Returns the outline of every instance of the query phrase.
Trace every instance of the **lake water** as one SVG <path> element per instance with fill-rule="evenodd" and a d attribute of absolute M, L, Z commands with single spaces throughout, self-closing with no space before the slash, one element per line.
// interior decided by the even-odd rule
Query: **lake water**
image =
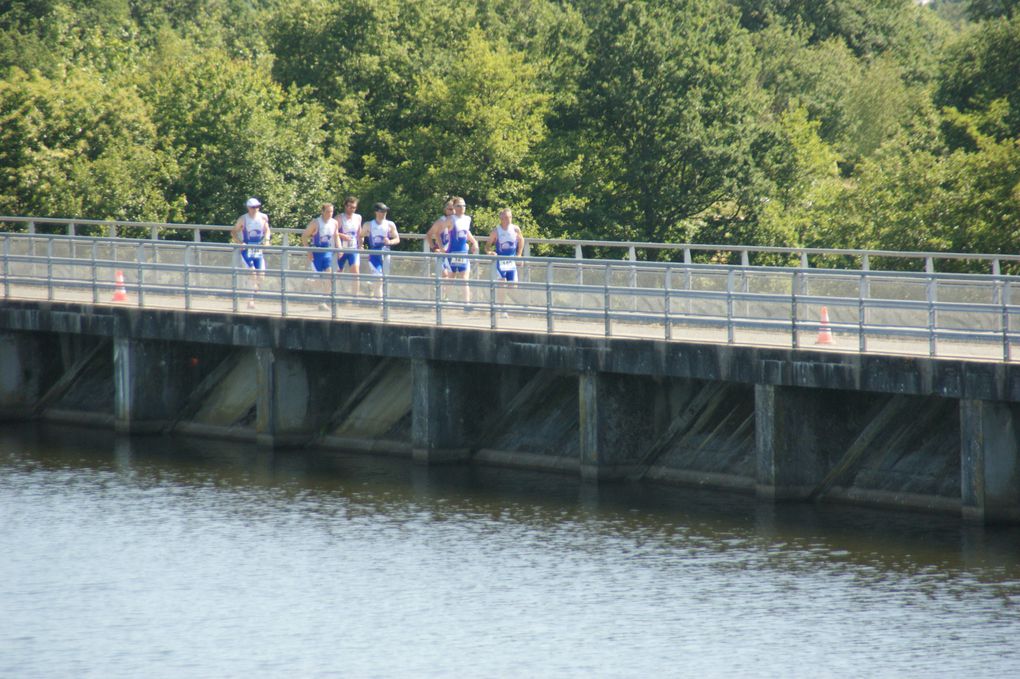
<path fill-rule="evenodd" d="M 248 445 L 166 438 L 126 438 L 95 430 L 4 424 L 0 429 L 0 676 L 5 677 L 753 677 L 1000 677 L 1020 675 L 1020 530 L 967 527 L 955 519 L 837 507 L 767 506 L 740 495 L 628 485 L 598 487 L 558 475 L 466 466 L 429 469 L 401 460 L 305 451 L 268 452 Z"/>

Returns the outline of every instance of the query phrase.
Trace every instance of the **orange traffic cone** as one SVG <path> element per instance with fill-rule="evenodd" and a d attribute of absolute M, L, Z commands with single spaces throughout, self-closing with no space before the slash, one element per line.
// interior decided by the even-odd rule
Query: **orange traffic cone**
<path fill-rule="evenodd" d="M 126 292 L 124 276 L 122 271 L 118 270 L 115 275 L 115 281 L 116 285 L 112 300 L 114 302 L 123 302 L 127 301 L 127 294 Z"/>
<path fill-rule="evenodd" d="M 827 307 L 823 306 L 821 309 L 821 318 L 818 336 L 817 336 L 815 344 L 818 345 L 826 345 L 833 344 L 834 340 L 829 324 L 829 320 Z"/>

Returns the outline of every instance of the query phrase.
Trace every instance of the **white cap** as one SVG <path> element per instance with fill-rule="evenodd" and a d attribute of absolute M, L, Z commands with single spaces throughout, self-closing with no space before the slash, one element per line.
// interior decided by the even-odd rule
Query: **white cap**
<path fill-rule="evenodd" d="M 261 205 L 260 201 L 256 198 L 252 197 L 246 201 L 246 207 L 260 207 Z"/>

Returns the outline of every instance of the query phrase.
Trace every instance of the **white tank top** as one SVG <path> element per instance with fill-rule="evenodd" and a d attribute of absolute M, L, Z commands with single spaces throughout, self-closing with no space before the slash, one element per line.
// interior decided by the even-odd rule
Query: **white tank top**
<path fill-rule="evenodd" d="M 265 236 L 266 230 L 268 226 L 268 219 L 265 215 L 260 213 L 254 218 L 247 214 L 243 215 L 244 219 L 242 231 L 242 240 L 247 244 L 261 244 Z"/>
<path fill-rule="evenodd" d="M 390 228 L 393 222 L 386 220 L 380 223 L 373 219 L 369 224 L 369 248 L 375 250 L 388 249 L 388 246 L 384 244 L 390 233 Z"/>
<path fill-rule="evenodd" d="M 333 245 L 334 241 L 334 237 L 338 228 L 338 224 L 336 220 L 332 218 L 324 223 L 321 216 L 317 218 L 318 222 L 317 232 L 313 239 L 313 244 L 317 247 L 329 247 Z"/>
<path fill-rule="evenodd" d="M 339 224 L 341 232 L 349 236 L 352 240 L 351 245 L 357 242 L 358 234 L 362 225 L 362 218 L 360 214 L 354 213 L 348 220 L 346 213 L 342 212 L 339 216 Z"/>

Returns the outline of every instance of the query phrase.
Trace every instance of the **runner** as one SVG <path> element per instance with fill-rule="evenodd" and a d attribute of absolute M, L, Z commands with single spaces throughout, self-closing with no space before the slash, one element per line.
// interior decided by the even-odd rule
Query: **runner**
<path fill-rule="evenodd" d="M 360 254 L 356 251 L 359 247 L 359 234 L 362 227 L 362 216 L 356 212 L 359 200 L 353 196 L 348 196 L 344 203 L 344 210 L 339 216 L 339 231 L 338 235 L 341 242 L 340 246 L 344 248 L 352 248 L 356 250 L 340 254 L 337 259 L 337 268 L 340 272 L 349 271 L 355 275 L 354 282 L 354 295 L 358 295 L 360 290 Z"/>
<path fill-rule="evenodd" d="M 446 252 L 449 243 L 453 212 L 453 199 L 447 201 L 444 207 L 444 215 L 439 217 L 431 226 L 426 235 L 426 241 L 432 253 Z M 444 279 L 451 275 L 450 264 L 450 258 L 442 258 L 441 265 L 441 275 Z"/>
<path fill-rule="evenodd" d="M 508 207 L 499 212 L 500 225 L 491 232 L 487 245 L 488 253 L 497 255 L 496 269 L 502 279 L 515 288 L 518 277 L 517 261 L 509 258 L 522 256 L 524 247 L 524 239 L 523 234 L 518 226 L 512 223 L 512 211 Z M 501 305 L 505 304 L 507 294 L 504 285 L 497 290 L 498 302 Z M 503 311 L 503 317 L 508 317 L 507 311 Z"/>
<path fill-rule="evenodd" d="M 454 197 L 452 199 L 454 209 L 447 251 L 452 254 L 457 253 L 465 253 L 478 254 L 479 249 L 477 241 L 471 233 L 471 217 L 465 214 L 466 203 L 462 197 Z M 451 278 L 464 280 L 464 298 L 465 310 L 469 310 L 471 298 L 470 289 L 468 281 L 470 274 L 470 262 L 464 257 L 450 257 Z"/>
<path fill-rule="evenodd" d="M 246 202 L 247 213 L 239 217 L 231 231 L 231 238 L 235 243 L 251 246 L 268 245 L 270 238 L 270 230 L 268 216 L 260 211 L 261 203 L 257 198 L 251 197 Z M 248 247 L 240 249 L 240 256 L 246 267 L 252 271 L 252 297 L 248 303 L 248 308 L 255 308 L 255 296 L 260 286 L 260 280 L 266 267 L 264 255 L 260 247 Z"/>
<path fill-rule="evenodd" d="M 313 270 L 318 274 L 324 273 L 331 273 L 335 254 L 335 250 L 338 246 L 338 222 L 333 217 L 334 207 L 332 203 L 324 203 L 321 207 L 320 216 L 311 220 L 301 236 L 302 247 L 326 248 L 323 250 L 317 250 L 308 252 L 308 258 Z M 317 276 L 324 294 L 329 294 L 329 283 Z M 324 301 L 318 305 L 321 310 L 329 310 L 329 306 Z"/>
<path fill-rule="evenodd" d="M 367 244 L 367 249 L 377 252 L 388 251 L 391 246 L 399 244 L 400 240 L 395 223 L 387 219 L 388 207 L 383 203 L 379 202 L 374 205 L 375 219 L 363 225 L 358 238 Z M 376 298 L 381 296 L 382 286 L 381 278 L 387 264 L 385 256 L 380 254 L 370 254 L 369 259 L 369 264 L 374 274 L 380 278 L 375 291 Z"/>

